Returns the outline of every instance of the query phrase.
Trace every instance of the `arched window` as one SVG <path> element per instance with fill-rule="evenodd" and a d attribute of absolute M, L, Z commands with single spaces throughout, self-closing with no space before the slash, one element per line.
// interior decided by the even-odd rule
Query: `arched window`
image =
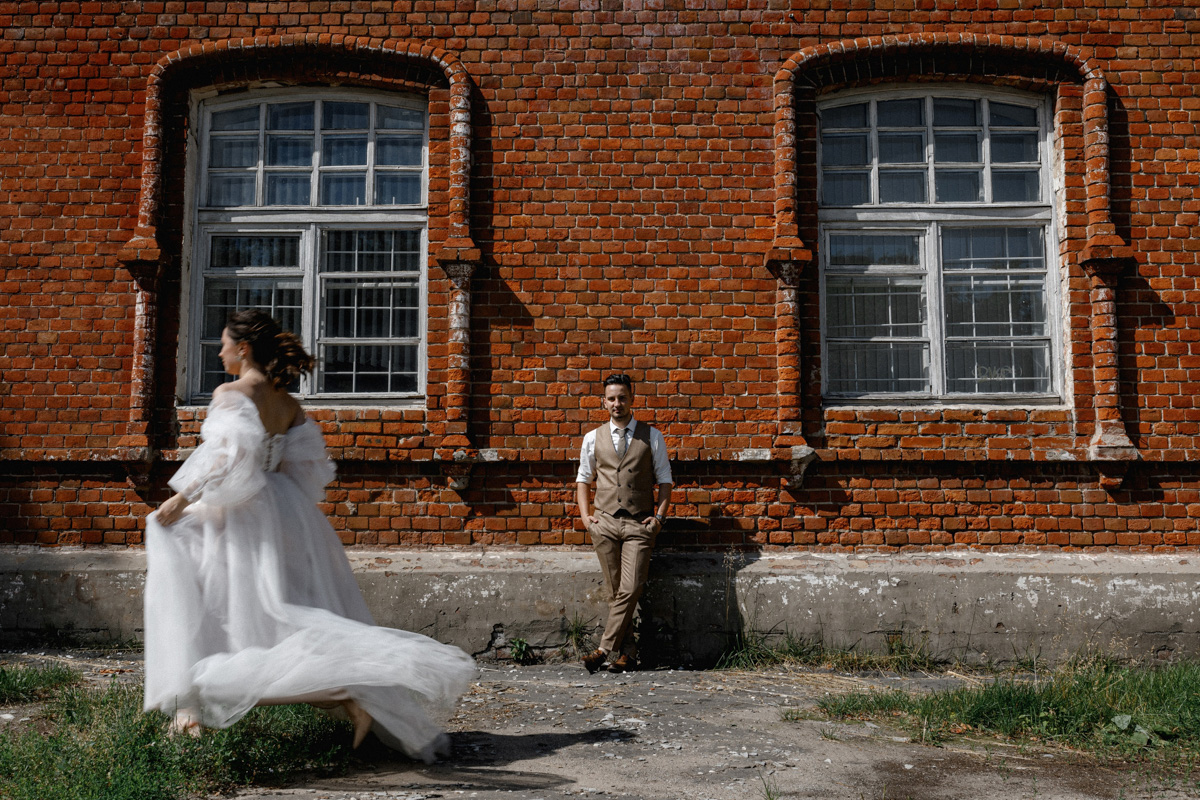
<path fill-rule="evenodd" d="M 935 402 L 990 401 L 1059 401 L 1062 393 L 1062 347 L 1058 309 L 1057 241 L 1052 210 L 1048 102 L 1038 95 L 963 84 L 932 87 L 927 84 L 841 92 L 818 102 L 818 180 L 822 322 L 822 392 L 828 399 Z"/>
<path fill-rule="evenodd" d="M 275 90 L 206 98 L 195 104 L 190 174 L 198 175 L 188 199 L 193 208 L 188 278 L 185 283 L 188 341 L 184 370 L 190 399 L 204 399 L 225 378 L 217 354 L 226 317 L 233 310 L 254 307 L 267 309 L 301 337 L 319 362 L 313 375 L 294 388 L 302 395 L 321 398 L 418 397 L 425 393 L 425 287 L 427 262 L 428 118 L 425 100 L 381 92 L 340 88 Z"/>

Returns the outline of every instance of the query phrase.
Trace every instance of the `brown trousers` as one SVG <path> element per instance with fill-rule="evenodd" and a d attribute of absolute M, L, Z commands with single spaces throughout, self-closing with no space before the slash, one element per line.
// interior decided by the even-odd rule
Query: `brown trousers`
<path fill-rule="evenodd" d="M 648 574 L 651 554 L 656 536 L 641 522 L 626 518 L 618 518 L 597 509 L 593 514 L 600 520 L 595 524 L 589 524 L 588 529 L 605 578 L 609 594 L 609 614 L 599 647 L 610 653 L 620 652 L 635 658 L 636 650 L 628 635 Z"/>

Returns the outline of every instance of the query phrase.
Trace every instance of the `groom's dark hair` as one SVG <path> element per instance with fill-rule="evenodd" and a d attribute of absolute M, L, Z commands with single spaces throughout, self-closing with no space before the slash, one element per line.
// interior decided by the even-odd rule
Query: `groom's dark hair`
<path fill-rule="evenodd" d="M 612 374 L 604 379 L 603 384 L 605 388 L 610 385 L 624 385 L 632 395 L 634 392 L 632 380 L 627 374 Z"/>

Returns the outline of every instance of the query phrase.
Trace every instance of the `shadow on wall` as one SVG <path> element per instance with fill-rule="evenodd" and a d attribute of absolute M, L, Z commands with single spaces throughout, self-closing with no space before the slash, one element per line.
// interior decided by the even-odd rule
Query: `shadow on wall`
<path fill-rule="evenodd" d="M 715 665 L 724 654 L 735 648 L 748 623 L 738 602 L 737 577 L 740 571 L 760 558 L 760 553 L 753 550 L 730 551 L 705 557 L 692 555 L 686 560 L 690 570 L 683 572 L 669 551 L 656 553 L 651 565 L 650 579 L 640 605 L 637 627 L 640 657 L 644 666 L 655 668 L 707 668 Z M 680 625 L 686 619 L 690 624 Z"/>

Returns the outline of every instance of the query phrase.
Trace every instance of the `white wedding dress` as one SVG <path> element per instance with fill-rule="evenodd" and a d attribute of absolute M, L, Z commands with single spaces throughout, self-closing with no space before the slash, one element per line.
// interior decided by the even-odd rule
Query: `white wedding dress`
<path fill-rule="evenodd" d="M 194 502 L 173 525 L 161 525 L 151 513 L 146 530 L 148 569 L 145 592 L 145 710 L 190 711 L 209 727 L 222 728 L 233 724 L 259 702 L 332 692 L 351 697 L 374 718 L 373 731 L 388 744 L 416 758 L 431 762 L 446 741 L 439 725 L 476 676 L 474 662 L 465 652 L 422 635 L 374 625 L 338 537 L 316 505 L 335 472 L 318 425 L 310 419 L 281 435 L 267 434 L 253 401 L 238 391 L 225 391 L 213 400 L 201 430 L 202 443 L 171 479 L 170 486 Z"/>

